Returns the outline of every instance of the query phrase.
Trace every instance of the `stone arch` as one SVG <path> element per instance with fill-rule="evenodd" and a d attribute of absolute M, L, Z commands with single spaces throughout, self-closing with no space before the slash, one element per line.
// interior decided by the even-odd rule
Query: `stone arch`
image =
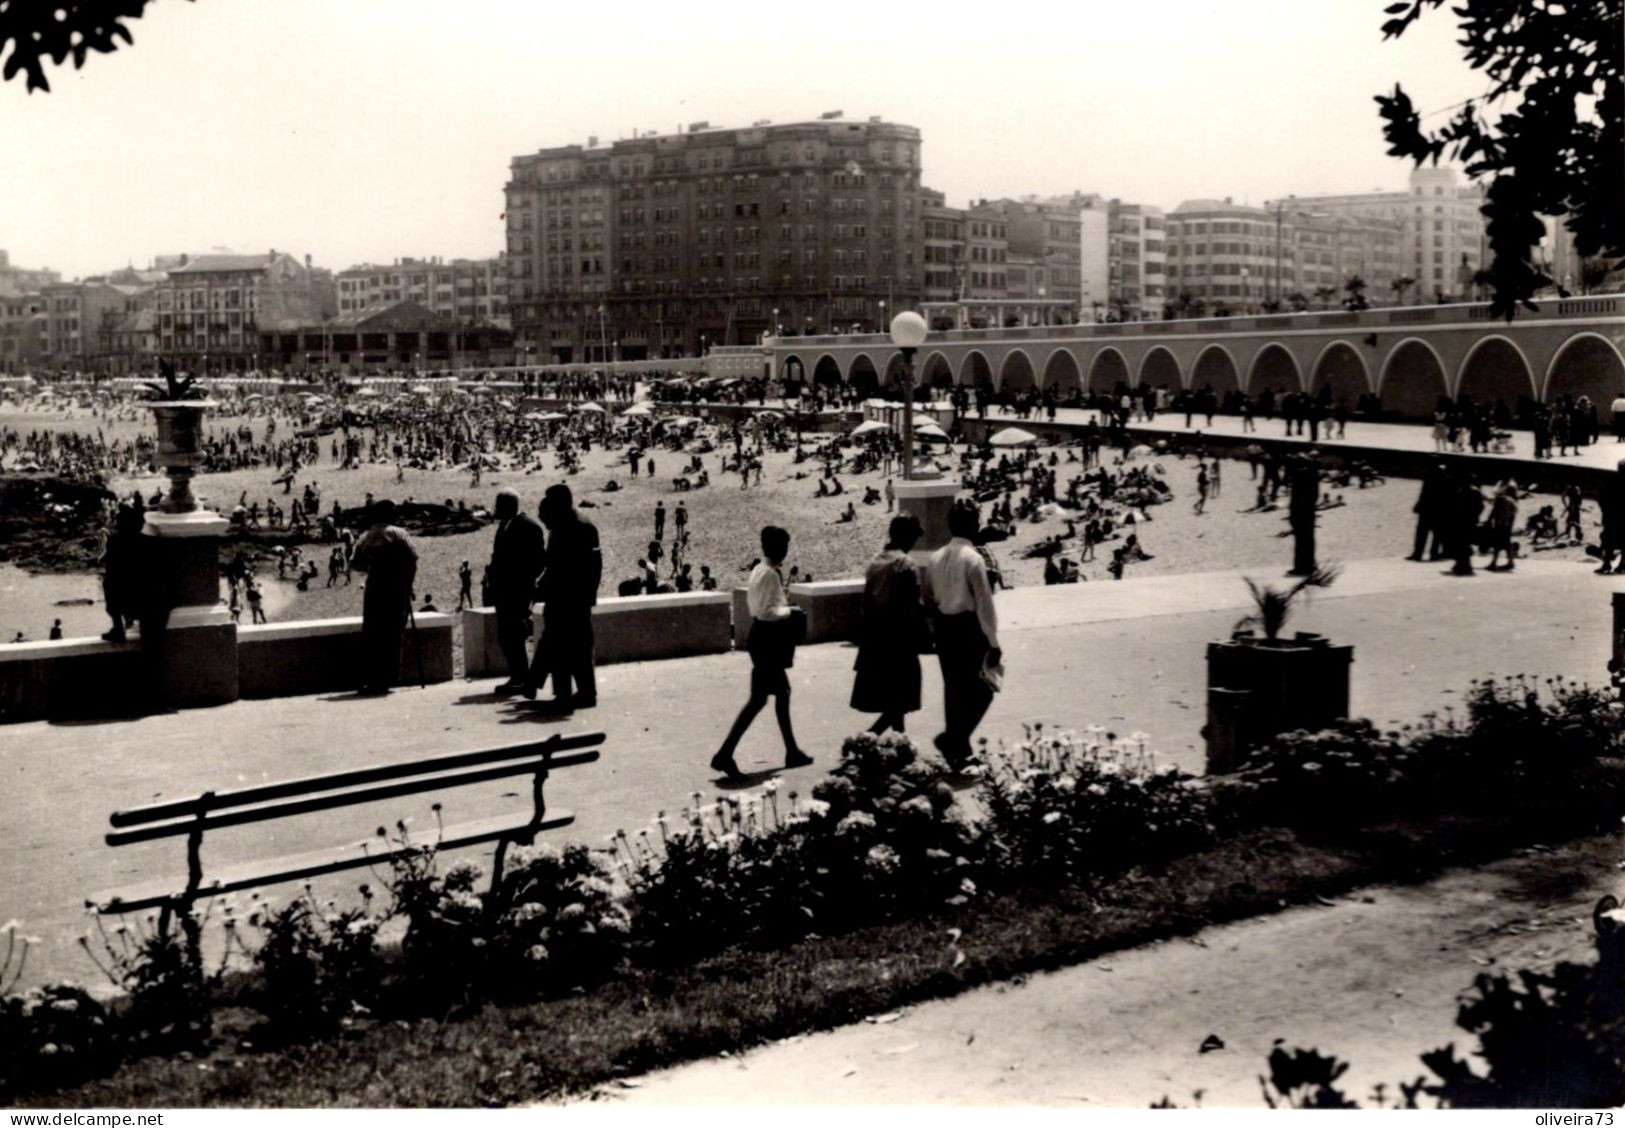
<path fill-rule="evenodd" d="M 860 353 L 852 359 L 847 372 L 846 382 L 856 391 L 867 398 L 876 394 L 880 386 L 880 378 L 874 362 L 867 353 Z"/>
<path fill-rule="evenodd" d="M 933 352 L 918 369 L 918 378 L 920 385 L 928 387 L 951 387 L 954 383 L 954 374 L 948 359 L 940 352 Z"/>
<path fill-rule="evenodd" d="M 788 354 L 781 361 L 779 371 L 781 379 L 787 381 L 802 380 L 806 378 L 805 367 L 800 357 L 795 354 Z"/>
<path fill-rule="evenodd" d="M 1166 386 L 1171 389 L 1180 389 L 1183 385 L 1183 375 L 1174 354 L 1168 349 L 1160 346 L 1151 349 L 1142 360 L 1136 382 L 1138 386 Z"/>
<path fill-rule="evenodd" d="M 1279 393 L 1301 391 L 1303 387 L 1302 376 L 1295 355 L 1277 340 L 1266 343 L 1255 355 L 1247 374 L 1246 390 L 1254 396 L 1268 389 Z M 1192 387 L 1199 387 L 1193 378 Z"/>
<path fill-rule="evenodd" d="M 993 377 L 990 365 L 985 355 L 979 350 L 972 349 L 966 354 L 961 363 L 958 383 L 981 387 L 993 387 Z"/>
<path fill-rule="evenodd" d="M 1484 336 L 1467 351 L 1458 370 L 1454 393 L 1457 398 L 1468 397 L 1487 406 L 1494 404 L 1497 399 L 1504 399 L 1509 407 L 1515 409 L 1520 396 L 1535 396 L 1537 391 L 1532 370 L 1521 350 L 1510 339 L 1498 334 Z"/>
<path fill-rule="evenodd" d="M 1093 393 L 1114 392 L 1119 385 L 1130 386 L 1134 381 L 1125 359 L 1119 350 L 1108 346 L 1100 349 L 1092 359 L 1089 367 L 1088 390 Z"/>
<path fill-rule="evenodd" d="M 1430 418 L 1435 411 L 1439 397 L 1448 395 L 1447 375 L 1442 359 L 1430 344 L 1420 338 L 1405 338 L 1389 350 L 1378 374 L 1377 392 L 1384 410 L 1396 412 L 1406 418 Z"/>
<path fill-rule="evenodd" d="M 1076 389 L 1081 390 L 1083 386 L 1082 374 L 1075 356 L 1067 348 L 1056 348 L 1045 361 L 1042 377 L 1043 386 L 1056 389 L 1058 393 L 1067 392 Z"/>
<path fill-rule="evenodd" d="M 1023 349 L 1016 348 L 1007 353 L 1000 366 L 998 384 L 1002 390 L 1022 390 L 1036 385 L 1036 374 L 1030 358 Z"/>
<path fill-rule="evenodd" d="M 1323 394 L 1322 389 L 1329 386 L 1331 403 L 1343 402 L 1351 410 L 1358 404 L 1360 397 L 1371 391 L 1369 370 L 1361 353 L 1346 341 L 1338 340 L 1325 345 L 1311 367 L 1310 392 L 1317 397 Z"/>
<path fill-rule="evenodd" d="M 1189 389 L 1198 390 L 1211 386 L 1215 393 L 1221 398 L 1229 391 L 1241 389 L 1237 364 L 1226 346 L 1211 343 L 1202 350 L 1191 370 L 1189 384 Z M 1254 374 L 1259 365 L 1255 359 Z M 1263 353 L 1268 353 L 1271 347 L 1266 347 Z M 1293 367 L 1294 373 L 1297 367 L 1294 361 Z"/>
<path fill-rule="evenodd" d="M 837 385 L 842 383 L 842 373 L 839 363 L 833 355 L 825 353 L 821 356 L 814 366 L 813 375 L 813 381 L 816 386 Z"/>
<path fill-rule="evenodd" d="M 1612 400 L 1625 392 L 1625 358 L 1611 341 L 1597 333 L 1588 331 L 1571 336 L 1556 350 L 1545 374 L 1541 398 L 1549 402 L 1566 393 L 1577 397 L 1583 394 L 1589 396 L 1596 406 L 1601 420 L 1609 420 Z"/>

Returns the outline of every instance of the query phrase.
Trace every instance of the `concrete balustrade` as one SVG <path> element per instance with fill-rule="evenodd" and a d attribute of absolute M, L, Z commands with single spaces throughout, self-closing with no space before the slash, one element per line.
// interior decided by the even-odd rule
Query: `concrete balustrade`
<path fill-rule="evenodd" d="M 601 599 L 594 611 L 595 660 L 598 665 L 726 652 L 730 648 L 731 600 L 726 593 L 699 592 Z M 472 678 L 507 675 L 507 667 L 498 644 L 494 609 L 476 608 L 463 611 L 464 674 Z M 535 637 L 540 637 L 543 627 L 540 608 L 533 617 Z"/>
<path fill-rule="evenodd" d="M 355 688 L 362 657 L 361 618 L 353 617 L 238 626 L 237 643 L 239 693 L 244 697 L 278 697 Z M 403 635 L 399 685 L 418 684 L 420 653 L 423 682 L 444 682 L 453 678 L 452 616 L 441 613 L 417 612 L 415 631 L 409 624 Z"/>
<path fill-rule="evenodd" d="M 110 714 L 133 711 L 138 704 L 136 687 L 142 684 L 141 656 L 135 643 L 114 644 L 97 639 L 68 639 L 0 645 L 0 723 L 51 717 L 81 716 L 96 711 Z"/>

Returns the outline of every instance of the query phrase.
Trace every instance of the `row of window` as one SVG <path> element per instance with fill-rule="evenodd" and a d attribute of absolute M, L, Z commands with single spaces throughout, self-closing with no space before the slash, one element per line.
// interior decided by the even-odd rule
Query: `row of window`
<path fill-rule="evenodd" d="M 651 168 L 640 158 L 621 158 L 613 162 L 601 159 L 592 161 L 578 168 L 579 159 L 556 162 L 543 167 L 539 174 L 520 178 L 547 183 L 570 183 L 580 179 L 604 179 L 611 171 L 618 178 L 642 179 Z M 767 163 L 760 150 L 744 149 L 695 154 L 692 166 L 687 166 L 678 158 L 655 158 L 652 170 L 655 174 L 687 171 L 727 170 L 732 165 L 759 167 Z M 813 163 L 831 157 L 846 164 L 871 155 L 881 164 L 914 165 L 914 151 L 909 147 L 894 149 L 889 145 L 869 154 L 858 148 L 839 147 L 820 154 L 818 145 L 803 145 L 801 157 L 802 162 Z M 790 145 L 774 146 L 772 158 L 774 164 L 791 164 L 796 154 Z"/>

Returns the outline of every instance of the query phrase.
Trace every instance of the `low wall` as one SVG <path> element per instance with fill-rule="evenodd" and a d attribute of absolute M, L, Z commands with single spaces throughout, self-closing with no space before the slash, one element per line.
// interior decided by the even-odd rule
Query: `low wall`
<path fill-rule="evenodd" d="M 111 643 L 96 639 L 70 639 L 0 645 L 0 722 L 127 713 L 139 709 L 137 687 L 144 683 L 139 647 L 133 642 Z"/>
<path fill-rule="evenodd" d="M 598 665 L 726 652 L 730 648 L 731 600 L 726 593 L 698 592 L 601 599 L 594 611 L 595 659 Z M 508 672 L 497 639 L 494 609 L 476 608 L 463 611 L 464 675 L 471 678 L 504 675 Z M 534 638 L 539 638 L 543 627 L 540 608 L 533 617 Z"/>
<path fill-rule="evenodd" d="M 361 660 L 361 617 L 238 626 L 237 642 L 240 696 L 247 698 L 263 698 L 355 689 Z M 452 679 L 452 616 L 440 613 L 417 613 L 415 631 L 409 625 L 404 633 L 398 684 L 409 685 L 419 683 L 419 654 L 422 660 L 422 681 L 443 682 Z"/>
<path fill-rule="evenodd" d="M 788 593 L 791 602 L 804 610 L 808 617 L 806 643 L 855 641 L 858 636 L 864 581 L 860 579 L 790 584 Z"/>

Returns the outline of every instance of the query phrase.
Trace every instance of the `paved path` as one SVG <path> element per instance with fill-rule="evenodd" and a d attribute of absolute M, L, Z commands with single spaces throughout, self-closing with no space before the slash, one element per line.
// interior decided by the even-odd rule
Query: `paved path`
<path fill-rule="evenodd" d="M 18 917 L 48 942 L 30 961 L 31 976 L 93 975 L 74 945 L 85 895 L 183 869 L 175 841 L 109 849 L 101 843 L 108 811 L 158 798 L 538 736 L 600 727 L 610 736 L 601 763 L 558 775 L 549 798 L 579 815 L 568 836 L 599 843 L 618 828 L 644 825 L 660 808 L 676 809 L 717 781 L 705 764 L 745 695 L 749 658 L 736 654 L 613 666 L 600 670 L 601 707 L 568 720 L 540 721 L 517 703 L 488 695 L 497 679 L 401 690 L 382 701 L 338 694 L 256 701 L 128 721 L 80 724 L 27 723 L 0 727 L 0 812 L 11 846 L 0 854 L 0 919 Z M 1356 645 L 1351 704 L 1355 713 L 1398 724 L 1450 704 L 1472 677 L 1529 670 L 1602 681 L 1609 649 L 1609 594 L 1614 584 L 1576 563 L 1530 560 L 1515 572 L 1454 579 L 1436 565 L 1381 560 L 1351 562 L 1335 587 L 1317 596 L 1292 625 Z M 1143 730 L 1170 761 L 1201 771 L 1206 641 L 1226 636 L 1248 602 L 1240 574 L 1223 572 L 1046 588 L 1024 588 L 999 594 L 1010 679 L 981 730 L 993 740 L 1019 740 L 1024 721 L 1076 729 L 1097 722 L 1122 731 Z M 840 741 L 870 720 L 847 709 L 853 650 L 843 644 L 803 648 L 793 671 L 798 734 L 819 763 L 786 775 L 786 788 L 809 788 L 837 757 Z M 205 843 L 206 864 L 226 864 L 357 840 L 413 808 L 386 805 L 219 833 Z M 448 820 L 462 821 L 520 807 L 523 787 L 494 784 L 453 794 L 445 803 Z M 775 728 L 764 714 L 742 744 L 738 758 L 747 771 L 770 769 L 782 755 Z M 941 681 L 929 667 L 916 733 L 932 734 L 941 715 Z M 353 891 L 354 877 L 329 879 L 335 895 Z M 426 800 L 416 814 L 420 825 L 430 820 Z"/>
<path fill-rule="evenodd" d="M 792 1038 L 725 1058 L 701 1060 L 604 1087 L 597 1096 L 634 1106 L 1031 1105 L 1061 1108 L 1141 1108 L 1166 1095 L 1182 1107 L 1264 1109 L 1257 1079 L 1276 1038 L 1351 1062 L 1341 1087 L 1368 1109 L 1373 1085 L 1410 1082 L 1427 1073 L 1418 1055 L 1451 1042 L 1467 1058 L 1475 1039 L 1454 1026 L 1457 999 L 1479 974 L 1593 959 L 1591 908 L 1601 894 L 1622 891 L 1614 870 L 1619 840 L 1598 840 L 1449 873 L 1425 885 L 1371 890 L 1114 954 L 1068 969 L 988 986 L 837 1029 Z M 1209 1035 L 1218 1035 L 1223 1049 L 1200 1052 Z M 955 949 L 944 936 L 944 967 Z"/>

